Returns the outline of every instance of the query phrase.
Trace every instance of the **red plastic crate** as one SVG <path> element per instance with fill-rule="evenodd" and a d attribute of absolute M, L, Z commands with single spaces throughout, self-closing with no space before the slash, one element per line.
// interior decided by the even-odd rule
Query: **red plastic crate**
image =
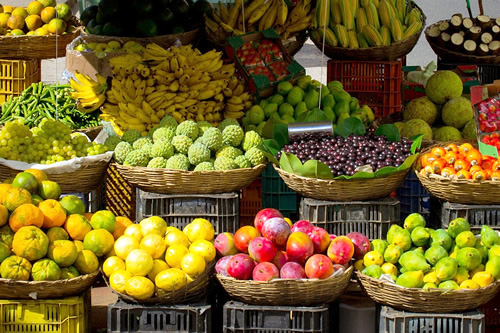
<path fill-rule="evenodd" d="M 254 218 L 257 213 L 262 209 L 262 183 L 261 179 L 257 179 L 241 191 L 242 193 L 240 201 L 240 226 L 250 225 L 254 225 Z"/>
<path fill-rule="evenodd" d="M 381 62 L 371 61 L 355 61 L 333 60 L 328 60 L 327 77 L 328 82 L 335 80 L 339 81 L 344 85 L 344 90 L 350 93 L 354 97 L 358 98 L 361 104 L 367 104 L 373 109 L 376 118 L 386 117 L 392 113 L 401 111 L 402 107 L 402 61 L 385 61 Z"/>

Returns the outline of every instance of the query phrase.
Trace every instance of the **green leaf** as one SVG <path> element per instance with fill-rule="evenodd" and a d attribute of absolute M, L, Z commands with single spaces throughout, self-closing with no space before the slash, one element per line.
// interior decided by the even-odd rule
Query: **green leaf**
<path fill-rule="evenodd" d="M 410 150 L 412 154 L 415 154 L 418 149 L 420 149 L 423 137 L 423 134 L 420 134 L 409 139 L 413 141 L 412 142 L 411 150 Z"/>
<path fill-rule="evenodd" d="M 370 179 L 375 177 L 375 174 L 372 172 L 361 171 L 357 172 L 351 176 L 351 179 Z"/>
<path fill-rule="evenodd" d="M 374 133 L 377 135 L 382 135 L 386 137 L 389 141 L 396 142 L 401 140 L 399 131 L 395 125 L 391 124 L 384 124 L 377 128 L 376 132 Z"/>
<path fill-rule="evenodd" d="M 288 159 L 293 171 L 293 173 L 298 174 L 300 175 L 303 171 L 303 167 L 302 163 L 299 158 L 295 155 L 290 153 L 285 153 L 286 156 L 287 154 Z"/>
<path fill-rule="evenodd" d="M 405 160 L 397 169 L 397 171 L 407 170 L 407 169 L 411 168 L 414 162 L 418 159 L 419 155 L 418 153 L 416 154 L 414 154 L 405 159 Z"/>
<path fill-rule="evenodd" d="M 309 122 L 324 121 L 328 121 L 328 119 L 323 111 L 317 108 L 314 109 L 306 112 L 305 112 L 299 115 L 298 119 L 297 117 L 297 122 Z"/>
<path fill-rule="evenodd" d="M 342 175 L 340 176 L 338 176 L 333 179 L 335 180 L 348 180 L 353 178 L 352 176 Z"/>
<path fill-rule="evenodd" d="M 315 160 L 309 160 L 304 163 L 302 170 L 301 176 L 312 178 L 325 179 L 333 179 L 333 175 L 329 167 L 325 164 L 319 161 Z"/>
<path fill-rule="evenodd" d="M 346 139 L 350 134 L 358 135 L 364 135 L 366 131 L 366 130 L 362 122 L 359 118 L 353 117 L 349 117 L 344 120 L 336 126 L 335 133 L 337 135 L 339 135 Z"/>
<path fill-rule="evenodd" d="M 289 143 L 288 132 L 288 125 L 282 123 L 278 123 L 274 125 L 273 130 L 273 139 L 277 142 L 280 147 L 280 149 Z"/>
<path fill-rule="evenodd" d="M 280 168 L 285 171 L 290 173 L 294 173 L 294 171 L 290 161 L 287 153 L 283 154 L 282 153 L 279 163 Z"/>
<path fill-rule="evenodd" d="M 379 177 L 388 175 L 393 173 L 397 171 L 397 168 L 392 166 L 386 166 L 376 171 L 374 175 L 375 177 Z"/>
<path fill-rule="evenodd" d="M 277 147 L 277 143 L 273 140 L 264 140 L 262 145 L 261 145 L 257 148 L 260 149 L 268 159 L 268 160 L 277 165 L 279 165 L 279 163 L 277 159 L 276 160 L 276 156 L 279 151 L 279 147 Z"/>

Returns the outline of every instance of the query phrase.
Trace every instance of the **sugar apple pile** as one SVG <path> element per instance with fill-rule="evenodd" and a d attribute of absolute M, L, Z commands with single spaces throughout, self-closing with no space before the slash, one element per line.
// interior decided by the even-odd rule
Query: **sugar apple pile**
<path fill-rule="evenodd" d="M 136 166 L 152 168 L 164 168 L 191 171 L 231 170 L 241 168 L 250 168 L 266 162 L 265 156 L 257 147 L 262 144 L 262 139 L 258 133 L 254 131 L 244 132 L 236 120 L 230 119 L 223 120 L 216 128 L 204 121 L 196 122 L 188 120 L 179 124 L 170 116 L 166 116 L 157 127 L 150 131 L 147 136 L 142 137 L 139 132 L 132 130 L 125 132 L 120 140 L 113 139 L 115 161 L 120 164 L 130 166 Z"/>

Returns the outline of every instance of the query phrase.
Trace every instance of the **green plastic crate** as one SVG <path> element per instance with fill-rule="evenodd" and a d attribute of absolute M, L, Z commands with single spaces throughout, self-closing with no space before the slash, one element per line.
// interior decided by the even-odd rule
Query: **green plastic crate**
<path fill-rule="evenodd" d="M 262 174 L 262 202 L 263 208 L 274 208 L 280 210 L 284 216 L 293 219 L 291 220 L 298 218 L 298 206 L 299 197 L 296 192 L 290 189 L 284 182 L 273 168 L 272 164 L 269 164 L 264 170 Z"/>

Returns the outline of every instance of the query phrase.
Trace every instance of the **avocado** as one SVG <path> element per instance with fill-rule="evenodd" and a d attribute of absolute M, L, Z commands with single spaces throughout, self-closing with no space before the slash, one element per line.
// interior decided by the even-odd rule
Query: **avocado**
<path fill-rule="evenodd" d="M 97 14 L 98 10 L 99 7 L 97 5 L 93 5 L 88 7 L 81 13 L 80 18 L 80 19 L 85 27 L 86 26 L 90 20 L 95 18 Z"/>

